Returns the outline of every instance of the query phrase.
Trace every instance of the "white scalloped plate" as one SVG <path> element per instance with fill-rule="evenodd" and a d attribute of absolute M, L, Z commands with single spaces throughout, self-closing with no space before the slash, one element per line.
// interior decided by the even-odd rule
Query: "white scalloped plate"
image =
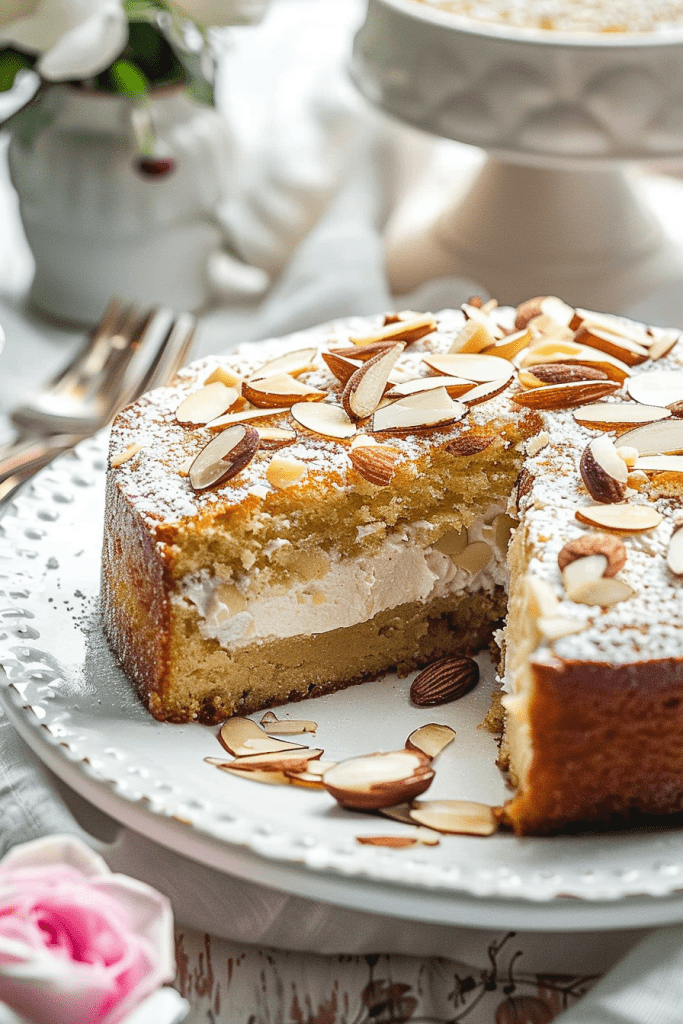
<path fill-rule="evenodd" d="M 37 476 L 0 521 L 0 666 L 0 694 L 5 710 L 24 739 L 49 767 L 80 794 L 124 824 L 154 840 L 208 866 L 306 896 L 367 911 L 429 921 L 528 928 L 604 928 L 683 921 L 683 829 L 636 830 L 612 835 L 523 839 L 502 833 L 486 838 L 444 836 L 439 847 L 396 850 L 360 845 L 358 834 L 403 831 L 397 822 L 341 810 L 325 792 L 242 781 L 203 762 L 204 757 L 221 754 L 216 728 L 156 722 L 139 703 L 126 676 L 119 669 L 104 640 L 98 621 L 99 562 L 102 530 L 105 441 L 101 438 L 86 442 Z M 487 707 L 490 691 L 485 680 L 465 699 L 438 709 L 418 710 L 406 699 L 410 681 L 389 677 L 306 703 L 305 714 L 320 724 L 314 741 L 331 759 L 400 746 L 415 726 L 431 720 L 453 725 L 458 738 L 440 757 L 430 796 L 470 798 L 499 804 L 507 795 L 495 764 L 495 744 L 490 734 L 476 728 Z M 301 717 L 303 705 L 280 710 L 281 717 Z M 480 662 L 490 682 L 487 656 Z"/>

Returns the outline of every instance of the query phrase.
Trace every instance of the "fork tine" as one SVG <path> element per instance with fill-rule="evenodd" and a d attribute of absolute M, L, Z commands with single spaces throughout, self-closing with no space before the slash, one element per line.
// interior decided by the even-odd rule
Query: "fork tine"
<path fill-rule="evenodd" d="M 183 313 L 177 317 L 168 335 L 166 342 L 160 350 L 158 359 L 151 368 L 146 378 L 141 382 L 138 394 L 169 383 L 177 371 L 183 364 L 196 336 L 197 325 L 194 317 L 188 313 Z"/>

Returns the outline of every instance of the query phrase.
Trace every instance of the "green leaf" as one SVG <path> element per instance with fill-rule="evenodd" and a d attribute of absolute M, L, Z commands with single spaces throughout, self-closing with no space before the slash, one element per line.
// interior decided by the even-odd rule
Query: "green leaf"
<path fill-rule="evenodd" d="M 108 73 L 113 89 L 116 93 L 135 96 L 147 93 L 149 86 L 149 81 L 142 71 L 129 60 L 119 59 L 109 68 Z"/>
<path fill-rule="evenodd" d="M 128 21 L 148 20 L 155 16 L 156 12 L 160 9 L 163 9 L 161 4 L 155 3 L 151 0 L 123 0 L 123 7 Z"/>
<path fill-rule="evenodd" d="M 9 91 L 13 86 L 17 73 L 23 70 L 29 70 L 33 68 L 35 61 L 25 55 L 11 49 L 0 50 L 0 92 Z"/>

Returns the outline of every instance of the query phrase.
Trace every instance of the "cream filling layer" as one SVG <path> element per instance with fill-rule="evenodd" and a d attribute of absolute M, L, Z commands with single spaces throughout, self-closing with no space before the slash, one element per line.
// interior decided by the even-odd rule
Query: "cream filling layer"
<path fill-rule="evenodd" d="M 351 558 L 330 556 L 327 573 L 311 581 L 293 581 L 290 585 L 253 592 L 248 576 L 229 584 L 204 571 L 182 580 L 175 602 L 188 602 L 196 608 L 200 618 L 199 629 L 204 638 L 217 640 L 226 650 L 269 640 L 313 635 L 355 625 L 369 620 L 380 612 L 411 602 L 425 603 L 441 597 L 458 596 L 467 591 L 491 590 L 498 585 L 505 586 L 507 577 L 503 553 L 491 542 L 491 556 L 486 566 L 473 572 L 456 564 L 451 555 L 424 541 L 431 531 L 429 523 L 420 522 L 388 535 L 377 550 Z M 490 513 L 468 528 L 469 544 L 485 539 Z"/>

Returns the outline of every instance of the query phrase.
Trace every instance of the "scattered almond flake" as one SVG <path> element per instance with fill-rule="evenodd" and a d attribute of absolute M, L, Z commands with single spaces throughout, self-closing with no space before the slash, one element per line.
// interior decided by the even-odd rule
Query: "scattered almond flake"
<path fill-rule="evenodd" d="M 504 359 L 510 360 L 519 355 L 531 343 L 532 337 L 530 329 L 524 329 L 507 335 L 488 348 L 483 350 L 482 354 L 497 356 Z"/>
<path fill-rule="evenodd" d="M 280 373 L 272 376 L 250 380 L 243 383 L 242 392 L 245 398 L 255 406 L 266 408 L 280 408 L 284 406 L 289 407 L 297 402 L 306 401 L 321 401 L 327 396 L 327 392 L 307 385 L 291 375 L 284 373 Z"/>
<path fill-rule="evenodd" d="M 603 556 L 605 560 L 605 565 L 599 575 L 613 576 L 622 569 L 627 560 L 627 552 L 623 540 L 619 537 L 612 534 L 591 532 L 582 534 L 565 544 L 558 554 L 558 565 L 562 573 L 574 561 L 595 555 Z"/>
<path fill-rule="evenodd" d="M 666 454 L 675 454 L 683 452 L 683 419 L 672 418 L 638 427 L 619 436 L 619 444 L 636 448 L 640 456 L 648 456 Z"/>
<path fill-rule="evenodd" d="M 253 771 L 270 771 L 283 772 L 287 770 L 297 772 L 305 771 L 309 761 L 321 757 L 323 750 L 319 748 L 296 748 L 292 744 L 291 747 L 275 751 L 263 752 L 238 757 L 230 764 L 231 770 L 249 773 Z"/>
<path fill-rule="evenodd" d="M 399 751 L 379 752 L 349 759 L 338 763 L 323 774 L 323 782 L 329 793 L 344 807 L 363 810 L 376 809 L 411 800 L 428 788 L 434 777 L 430 759 L 419 751 L 404 750 Z"/>
<path fill-rule="evenodd" d="M 670 539 L 667 551 L 667 564 L 670 570 L 676 575 L 683 575 L 683 528 L 679 525 L 674 531 Z"/>
<path fill-rule="evenodd" d="M 266 470 L 266 479 L 275 489 L 284 489 L 300 482 L 307 472 L 307 466 L 297 458 L 281 456 L 273 456 Z"/>
<path fill-rule="evenodd" d="M 550 436 L 547 431 L 541 431 L 527 442 L 526 448 L 527 454 L 531 457 L 535 456 L 549 444 Z"/>
<path fill-rule="evenodd" d="M 223 431 L 226 427 L 254 419 L 261 419 L 278 415 L 289 411 L 288 407 L 284 406 L 275 408 L 251 408 L 233 413 L 229 413 L 207 423 L 206 425 L 209 430 L 218 431 Z"/>
<path fill-rule="evenodd" d="M 311 720 L 300 720 L 286 719 L 281 721 L 275 720 L 262 721 L 263 727 L 268 735 L 298 735 L 306 733 L 315 733 L 318 727 L 317 723 Z"/>
<path fill-rule="evenodd" d="M 544 638 L 551 643 L 565 636 L 573 635 L 585 629 L 585 622 L 566 616 L 555 615 L 557 616 L 539 617 L 536 621 L 537 626 Z"/>
<path fill-rule="evenodd" d="M 573 413 L 576 422 L 582 425 L 600 429 L 611 430 L 623 427 L 653 422 L 671 417 L 670 410 L 651 406 L 620 402 L 602 402 L 581 407 Z"/>
<path fill-rule="evenodd" d="M 403 343 L 397 343 L 362 364 L 347 381 L 342 394 L 342 405 L 349 417 L 356 420 L 367 418 L 374 412 L 382 398 L 392 369 L 404 348 Z"/>
<path fill-rule="evenodd" d="M 267 745 L 267 750 L 262 746 L 258 752 L 275 752 L 281 750 L 296 749 L 299 745 L 277 740 L 269 737 L 265 730 L 251 719 L 236 716 L 227 720 L 220 729 L 219 740 L 226 750 L 235 757 L 240 757 L 250 755 L 256 752 L 255 743 Z"/>
<path fill-rule="evenodd" d="M 611 505 L 585 506 L 577 509 L 575 515 L 578 520 L 596 526 L 628 533 L 637 532 L 656 528 L 661 522 L 663 517 L 654 506 L 637 504 L 613 504 Z"/>
<path fill-rule="evenodd" d="M 321 404 L 302 403 L 291 406 L 291 414 L 300 425 L 313 432 L 323 436 L 339 439 L 346 439 L 352 437 L 356 432 L 357 428 L 355 424 L 341 407 L 325 403 Z"/>
<path fill-rule="evenodd" d="M 625 388 L 632 399 L 644 405 L 659 407 L 665 407 L 675 402 L 683 400 L 683 371 L 675 372 L 668 370 L 653 370 L 633 375 L 626 383 Z"/>
<path fill-rule="evenodd" d="M 262 443 L 270 447 L 290 444 L 297 440 L 297 436 L 295 431 L 289 428 L 262 426 L 256 426 L 257 432 Z"/>
<path fill-rule="evenodd" d="M 602 328 L 582 324 L 575 333 L 574 339 L 577 344 L 586 345 L 613 356 L 621 360 L 630 366 L 636 365 L 645 361 L 648 357 L 648 348 L 629 339 Z"/>
<path fill-rule="evenodd" d="M 497 337 L 491 331 L 488 325 L 473 319 L 468 319 L 454 339 L 448 353 L 477 353 L 496 344 Z"/>
<path fill-rule="evenodd" d="M 462 395 L 462 401 L 468 408 L 472 406 L 483 402 L 487 402 L 507 389 L 512 382 L 512 377 L 483 383 L 471 388 Z"/>
<path fill-rule="evenodd" d="M 316 369 L 315 359 L 317 350 L 315 346 L 288 352 L 267 362 L 251 373 L 249 380 L 253 381 L 263 377 L 268 377 L 278 374 L 286 374 L 296 377 L 304 372 Z"/>
<path fill-rule="evenodd" d="M 189 477 L 192 487 L 197 491 L 216 486 L 232 478 L 249 464 L 258 448 L 259 440 L 258 435 L 254 428 L 248 425 L 238 424 L 228 428 L 212 439 L 197 455 L 190 466 Z"/>
<path fill-rule="evenodd" d="M 422 392 L 399 399 L 382 408 L 378 408 L 372 419 L 372 431 L 377 432 L 398 432 L 431 428 L 446 425 L 463 418 L 467 412 L 467 406 L 451 399 L 444 388 L 429 392 Z"/>
<path fill-rule="evenodd" d="M 392 835 L 362 835 L 356 836 L 357 842 L 361 844 L 370 845 L 387 848 L 400 849 L 413 846 L 418 843 L 418 839 L 416 835 L 406 835 L 394 834 Z"/>
<path fill-rule="evenodd" d="M 637 469 L 646 473 L 653 472 L 660 472 L 683 473 L 683 455 L 662 455 L 660 456 L 638 457 L 635 465 Z"/>
<path fill-rule="evenodd" d="M 176 411 L 176 419 L 181 425 L 202 426 L 224 414 L 235 404 L 240 397 L 240 391 L 234 387 L 229 387 L 219 381 L 205 385 L 197 391 L 193 392 L 181 402 Z"/>
<path fill-rule="evenodd" d="M 402 384 L 392 386 L 385 396 L 388 399 L 405 397 L 420 392 L 430 391 L 444 387 L 451 398 L 456 398 L 475 388 L 475 382 L 449 376 L 438 375 L 436 376 L 411 379 Z"/>
<path fill-rule="evenodd" d="M 235 388 L 240 392 L 243 380 L 241 376 L 223 365 L 219 365 L 202 381 L 205 386 L 217 382 L 224 384 L 227 387 Z"/>
<path fill-rule="evenodd" d="M 498 828 L 498 820 L 492 807 L 481 803 L 464 800 L 414 800 L 409 814 L 414 821 L 436 831 L 444 833 L 486 836 L 493 834 Z"/>
<path fill-rule="evenodd" d="M 262 784 L 273 785 L 290 785 L 292 780 L 282 771 L 253 770 L 249 771 L 237 770 L 233 764 L 220 764 L 219 769 L 230 774 L 234 777 Z"/>
<path fill-rule="evenodd" d="M 673 330 L 669 330 L 654 334 L 654 340 L 649 349 L 649 358 L 652 360 L 658 360 L 667 355 L 680 339 L 680 332 Z"/>
<path fill-rule="evenodd" d="M 117 468 L 125 463 L 135 456 L 138 452 L 142 450 L 144 446 L 139 443 L 133 443 L 120 453 L 111 457 L 111 468 Z"/>
<path fill-rule="evenodd" d="M 374 436 L 365 433 L 359 432 L 351 439 L 350 450 L 352 451 L 357 448 L 361 447 L 376 446 L 381 443 Z"/>
<path fill-rule="evenodd" d="M 486 383 L 498 380 L 509 379 L 514 373 L 515 368 L 511 361 L 495 356 L 476 354 L 456 354 L 430 354 L 423 356 L 423 360 L 431 369 L 440 374 L 450 375 L 479 383 Z"/>
<path fill-rule="evenodd" d="M 429 723 L 412 731 L 406 741 L 406 749 L 417 749 L 433 759 L 454 740 L 456 733 L 451 727 L 435 723 Z"/>
<path fill-rule="evenodd" d="M 403 341 L 409 344 L 418 340 L 436 329 L 437 323 L 431 315 L 417 317 L 415 320 L 401 320 L 388 324 L 382 329 L 370 334 L 361 336 L 351 335 L 348 341 L 357 346 L 362 346 L 388 340 L 397 341 Z"/>

